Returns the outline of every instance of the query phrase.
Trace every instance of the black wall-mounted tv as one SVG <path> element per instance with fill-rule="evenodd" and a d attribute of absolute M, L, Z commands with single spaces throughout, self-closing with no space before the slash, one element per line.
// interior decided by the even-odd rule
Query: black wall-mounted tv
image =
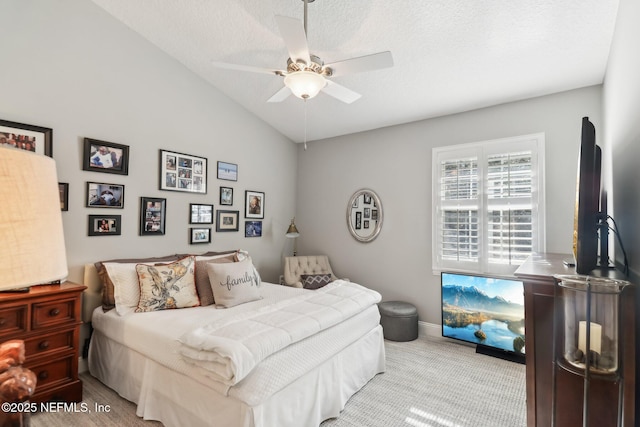
<path fill-rule="evenodd" d="M 596 143 L 595 128 L 587 116 L 582 119 L 581 140 L 579 152 L 574 218 L 573 251 L 576 262 L 576 273 L 581 274 L 588 274 L 599 266 L 604 268 L 608 268 L 608 239 L 607 235 L 608 227 L 606 211 L 606 195 L 603 194 L 601 204 L 601 166 L 602 158 L 601 149 Z M 600 241 L 600 262 L 598 262 L 599 248 Z M 603 235 L 599 238 L 599 231 Z"/>
<path fill-rule="evenodd" d="M 525 362 L 524 284 L 515 278 L 494 277 L 462 273 L 441 272 L 442 314 L 442 336 L 475 344 L 477 352 L 521 363 Z"/>

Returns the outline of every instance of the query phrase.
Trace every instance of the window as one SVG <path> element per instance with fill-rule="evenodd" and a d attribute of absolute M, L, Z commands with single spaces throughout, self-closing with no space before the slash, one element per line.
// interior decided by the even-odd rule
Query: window
<path fill-rule="evenodd" d="M 501 274 L 510 274 L 533 252 L 544 251 L 544 134 L 536 134 L 497 140 L 438 148 L 433 151 L 433 271 L 458 270 Z"/>

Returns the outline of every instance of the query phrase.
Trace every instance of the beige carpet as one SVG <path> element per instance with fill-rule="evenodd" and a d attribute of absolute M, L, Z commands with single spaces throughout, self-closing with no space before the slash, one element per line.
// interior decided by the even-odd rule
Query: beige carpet
<path fill-rule="evenodd" d="M 474 348 L 440 339 L 422 337 L 415 341 L 403 343 L 385 341 L 387 361 L 386 372 L 378 375 L 350 399 L 340 417 L 322 422 L 321 427 L 391 427 L 395 426 L 438 427 L 524 427 L 526 423 L 525 384 L 525 366 L 487 356 L 476 354 Z M 81 374 L 84 384 L 84 403 L 91 412 L 77 412 L 41 413 L 31 416 L 31 427 L 99 426 L 103 427 L 136 426 L 152 427 L 161 426 L 159 422 L 143 421 L 135 415 L 135 405 L 121 398 L 115 393 L 87 374 Z M 95 404 L 110 406 L 109 412 L 95 413 Z"/>

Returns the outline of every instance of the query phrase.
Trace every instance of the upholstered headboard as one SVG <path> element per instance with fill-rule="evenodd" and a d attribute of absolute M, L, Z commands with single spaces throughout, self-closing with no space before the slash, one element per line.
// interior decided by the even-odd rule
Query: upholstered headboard
<path fill-rule="evenodd" d="M 305 256 L 285 257 L 284 281 L 288 286 L 303 287 L 301 279 L 301 275 L 306 274 L 331 274 L 332 281 L 338 278 L 334 275 L 329 262 L 328 256 L 322 255 L 317 256 Z"/>
<path fill-rule="evenodd" d="M 86 323 L 91 322 L 92 314 L 95 308 L 102 305 L 102 284 L 95 266 L 93 263 L 84 265 L 84 284 L 88 287 L 84 292 L 84 296 L 82 312 L 83 321 Z"/>

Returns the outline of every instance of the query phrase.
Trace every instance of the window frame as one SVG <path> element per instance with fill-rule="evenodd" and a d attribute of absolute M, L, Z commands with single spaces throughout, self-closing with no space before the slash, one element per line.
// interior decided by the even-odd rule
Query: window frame
<path fill-rule="evenodd" d="M 546 247 L 545 172 L 545 133 L 532 134 L 432 148 L 432 268 L 434 274 L 439 274 L 443 271 L 454 271 L 508 275 L 512 274 L 519 265 L 512 263 L 489 263 L 488 250 L 488 216 L 489 208 L 498 204 L 495 200 L 489 201 L 487 190 L 488 172 L 488 160 L 489 156 L 531 151 L 531 199 L 527 198 L 527 205 L 530 199 L 532 219 L 532 252 L 544 252 Z M 472 208 L 477 207 L 478 229 L 478 261 L 444 260 L 441 255 L 442 231 L 441 212 L 446 205 Z M 475 157 L 477 161 L 477 200 L 471 200 L 446 202 L 441 199 L 441 162 L 451 160 L 461 160 Z"/>

